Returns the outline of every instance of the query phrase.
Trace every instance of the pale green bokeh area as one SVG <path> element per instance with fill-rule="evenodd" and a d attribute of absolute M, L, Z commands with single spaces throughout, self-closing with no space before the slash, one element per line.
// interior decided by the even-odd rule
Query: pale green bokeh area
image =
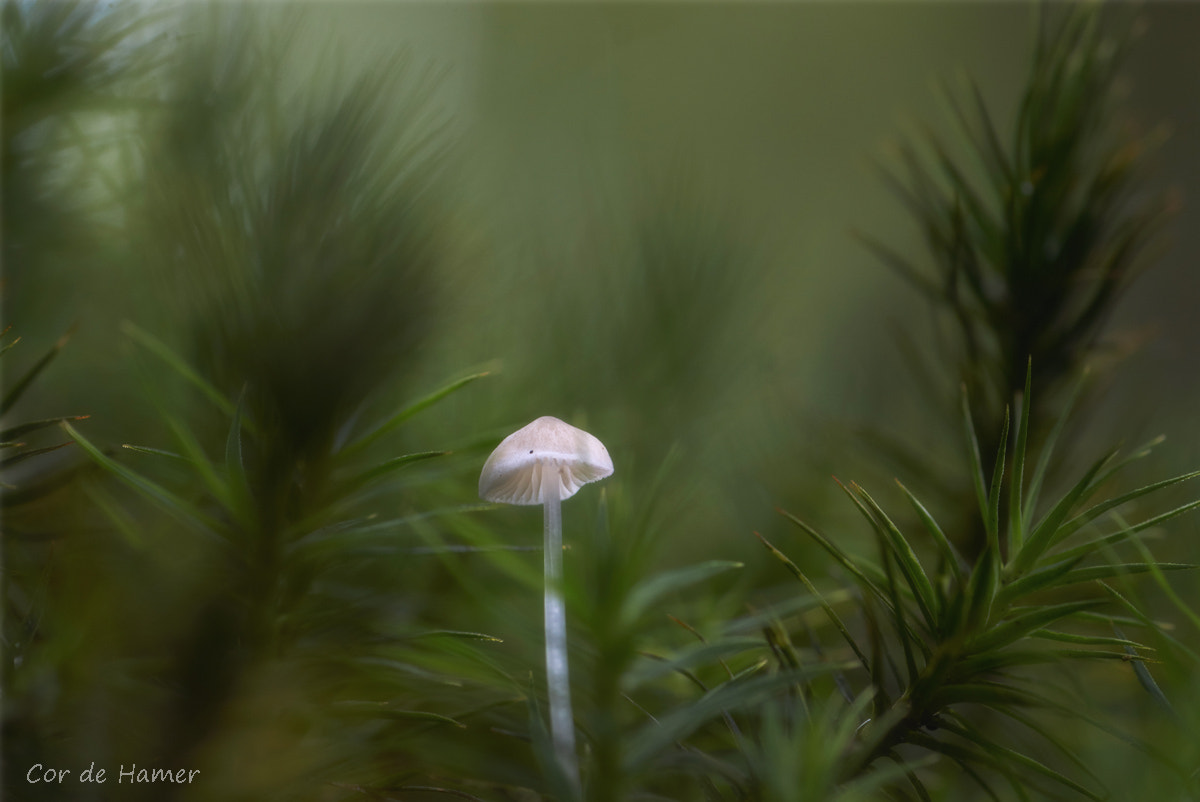
<path fill-rule="evenodd" d="M 981 87 L 1003 129 L 1027 69 L 1034 14 L 1025 4 L 478 4 L 336 3 L 266 5 L 267 15 L 299 25 L 291 79 L 301 86 L 336 69 L 349 76 L 404 51 L 414 76 L 428 69 L 441 75 L 432 105 L 447 120 L 451 151 L 441 187 L 454 211 L 438 332 L 425 347 L 427 384 L 478 366 L 500 367 L 500 374 L 463 401 L 483 430 L 520 423 L 542 414 L 628 417 L 659 402 L 621 387 L 613 310 L 587 310 L 608 323 L 558 328 L 555 292 L 586 308 L 595 284 L 573 279 L 604 272 L 611 290 L 603 302 L 621 305 L 636 288 L 627 271 L 629 241 L 638 218 L 676 201 L 700 228 L 727 242 L 740 297 L 723 322 L 720 354 L 697 349 L 689 360 L 724 392 L 691 401 L 699 429 L 680 438 L 694 451 L 705 438 L 709 460 L 745 468 L 774 462 L 770 450 L 783 442 L 793 471 L 808 463 L 820 475 L 855 473 L 862 455 L 833 455 L 811 438 L 836 431 L 841 448 L 859 448 L 848 431 L 867 418 L 922 445 L 942 429 L 921 412 L 924 401 L 893 346 L 897 330 L 929 348 L 928 307 L 852 237 L 857 230 L 912 253 L 922 246 L 902 207 L 887 191 L 872 164 L 891 164 L 888 144 L 928 126 L 947 135 L 951 129 L 936 87 L 968 73 Z M 122 265 L 103 265 L 48 284 L 74 300 L 69 306 L 29 300 L 47 339 L 78 319 L 83 332 L 40 392 L 62 398 L 63 381 L 85 386 L 115 384 L 124 343 L 114 324 L 125 317 L 156 327 L 170 279 L 132 274 Z M 1116 317 L 1125 328 L 1156 328 L 1146 348 L 1127 358 L 1121 369 L 1160 386 L 1164 396 L 1190 398 L 1196 348 L 1186 304 L 1197 281 L 1185 258 L 1195 237 L 1187 205 L 1163 259 L 1135 287 Z M 1187 48 L 1177 38 L 1190 19 L 1188 7 L 1149 7 L 1147 32 L 1131 66 L 1131 105 L 1144 125 L 1167 121 L 1176 132 L 1163 148 L 1160 184 L 1187 187 L 1197 160 L 1185 144 L 1195 125 Z M 787 503 L 790 481 L 771 486 L 740 511 L 757 528 L 773 525 L 768 504 Z M 1110 419 L 1129 420 L 1127 407 L 1145 394 L 1113 388 Z M 958 443 L 931 444 L 949 468 L 957 461 Z M 1136 417 L 1139 437 L 1162 423 Z M 1196 441 L 1185 415 L 1178 444 Z M 549 397 L 537 387 L 542 381 L 559 389 Z M 577 395 L 599 384 L 600 396 Z M 588 376 L 599 363 L 610 372 Z"/>
<path fill-rule="evenodd" d="M 421 413 L 390 441 L 397 453 L 453 448 L 449 465 L 411 495 L 376 500 L 382 516 L 415 513 L 414 504 L 473 504 L 477 472 L 492 442 L 540 415 L 557 415 L 600 436 L 613 458 L 617 475 L 564 504 L 567 572 L 581 586 L 596 579 L 580 561 L 604 496 L 615 520 L 630 509 L 652 508 L 661 540 L 637 552 L 639 573 L 716 558 L 745 561 L 743 578 L 715 584 L 721 593 L 688 601 L 696 626 L 718 628 L 722 620 L 799 592 L 751 535 L 761 531 L 831 585 L 825 562 L 774 509 L 794 510 L 854 549 L 874 547 L 860 517 L 829 477 L 859 480 L 889 509 L 904 504 L 890 480 L 896 475 L 953 521 L 949 500 L 966 485 L 960 428 L 935 401 L 954 397 L 952 365 L 931 395 L 901 357 L 902 336 L 938 364 L 930 305 L 855 240 L 855 230 L 918 256 L 923 240 L 874 167 L 893 164 L 892 143 L 929 127 L 957 145 L 937 84 L 969 75 L 978 83 L 1001 130 L 1008 130 L 1029 63 L 1035 11 L 1025 3 L 363 3 L 347 2 L 260 5 L 263 20 L 295 30 L 279 93 L 350 84 L 354 76 L 404 53 L 402 87 L 436 76 L 428 105 L 446 150 L 429 201 L 441 211 L 427 333 L 365 403 L 368 414 L 386 413 L 452 379 L 484 369 L 491 374 Z M 1115 343 L 1140 343 L 1107 364 L 1080 428 L 1068 474 L 1117 441 L 1136 443 L 1164 431 L 1169 440 L 1145 471 L 1147 482 L 1200 465 L 1200 330 L 1194 308 L 1200 296 L 1200 225 L 1192 196 L 1200 185 L 1200 49 L 1200 5 L 1152 5 L 1128 70 L 1129 115 L 1139 126 L 1170 125 L 1147 187 L 1182 189 L 1184 204 L 1155 261 L 1120 303 L 1108 328 Z M 122 334 L 121 321 L 130 320 L 194 357 L 199 323 L 181 277 L 100 232 L 98 249 L 66 237 L 52 270 L 7 275 L 4 314 L 37 352 L 76 322 L 79 331 L 13 417 L 89 413 L 85 434 L 102 445 L 172 443 L 146 384 L 166 384 L 165 398 L 223 448 L 222 431 L 207 431 L 202 405 Z M 397 618 L 407 623 L 502 634 L 505 667 L 539 665 L 538 558 L 503 565 L 408 563 L 396 571 Z M 110 563 L 73 565 L 83 589 L 64 594 L 64 615 L 135 623 L 76 662 L 79 672 L 132 644 L 173 642 L 194 623 L 191 602 L 221 578 L 188 548 L 125 560 L 92 544 Z M 359 747 L 293 739 L 285 726 L 254 726 L 305 684 L 282 670 L 280 679 L 255 675 L 202 757 L 230 787 L 210 786 L 199 798 L 303 786 L 307 765 Z M 1154 722 L 1147 696 L 1128 676 L 1104 665 L 1072 678 L 1110 695 L 1113 710 Z M 492 510 L 473 524 L 512 546 L 537 542 L 537 510 Z M 101 745 L 114 725 L 130 732 L 145 723 L 142 707 L 107 710 L 100 700 L 80 741 Z M 1183 517 L 1154 548 L 1161 559 L 1200 561 L 1198 521 Z M 1148 765 L 1122 750 L 1101 773 L 1119 799 Z M 921 472 L 880 456 L 871 432 L 890 434 L 915 451 Z M 93 532 L 110 524 L 78 498 L 63 519 Z M 504 776 L 511 754 L 527 760 L 527 748 L 505 740 L 486 770 Z M 207 34 L 199 16 L 183 14 L 178 33 L 186 43 Z M 1116 755 L 1113 742 L 1078 735 L 1084 754 Z M 148 749 L 156 736 L 148 729 L 121 741 L 127 749 Z M 1172 580 L 1186 601 L 1200 608 L 1194 580 Z M 139 174 L 117 157 L 104 157 L 112 175 Z M 400 92 L 380 100 L 390 114 L 406 113 Z M 478 755 L 465 747 L 446 756 L 451 769 Z M 1184 694 L 1193 680 L 1168 674 L 1170 690 Z M 112 189 L 90 182 L 78 192 L 101 199 Z M 245 772 L 241 752 L 272 756 Z M 363 323 L 367 332 L 390 325 L 385 313 Z M 1156 600 L 1153 614 L 1175 620 L 1175 610 Z M 456 535 L 430 524 L 429 543 Z M 162 598 L 152 620 L 136 610 Z M 93 609 L 90 588 L 108 600 Z"/>
<path fill-rule="evenodd" d="M 831 472 L 862 478 L 872 459 L 853 432 L 865 419 L 900 435 L 953 473 L 960 455 L 894 347 L 898 331 L 931 348 L 927 305 L 853 238 L 863 231 L 906 252 L 920 252 L 919 236 L 873 166 L 892 163 L 888 144 L 929 127 L 955 142 L 938 84 L 959 92 L 964 73 L 978 82 L 1002 131 L 1009 126 L 1027 68 L 1035 13 L 1024 4 L 452 4 L 343 4 L 307 7 L 313 37 L 366 59 L 401 48 L 448 69 L 440 97 L 460 127 L 450 169 L 461 210 L 463 260 L 453 274 L 437 367 L 498 362 L 502 370 L 471 415 L 495 425 L 519 423 L 548 411 L 597 422 L 637 417 L 664 400 L 616 368 L 622 329 L 596 320 L 621 316 L 615 309 L 591 308 L 566 330 L 555 325 L 557 303 L 637 305 L 625 247 L 636 219 L 674 191 L 701 228 L 728 243 L 739 292 L 716 354 L 697 349 L 690 359 L 715 382 L 710 397 L 689 400 L 679 444 L 702 460 L 701 480 L 732 481 L 745 501 L 726 522 L 733 529 L 775 527 L 769 506 L 812 499 L 814 481 Z M 1116 373 L 1139 377 L 1135 391 L 1117 377 L 1103 393 L 1096 436 L 1136 439 L 1167 429 L 1182 470 L 1198 438 L 1187 400 L 1195 395 L 1196 336 L 1185 307 L 1199 286 L 1186 254 L 1196 252 L 1192 207 L 1187 203 L 1161 257 L 1117 310 L 1114 339 L 1153 329 L 1145 348 L 1124 356 Z M 1153 5 L 1128 73 L 1131 119 L 1145 129 L 1165 122 L 1174 133 L 1162 148 L 1151 186 L 1187 188 L 1198 167 L 1187 134 L 1195 129 L 1195 59 L 1180 37 L 1194 19 L 1194 9 Z M 615 294 L 591 296 L 596 271 L 611 275 Z M 1164 405 L 1144 406 L 1146 381 L 1157 387 Z M 651 355 L 662 345 L 649 336 L 641 347 Z M 617 439 L 615 452 L 638 449 Z"/>
<path fill-rule="evenodd" d="M 452 169 L 463 199 L 467 256 L 452 285 L 445 363 L 474 365 L 498 358 L 502 371 L 477 414 L 499 426 L 548 412 L 595 422 L 654 417 L 654 405 L 672 403 L 670 383 L 640 380 L 627 343 L 634 333 L 614 322 L 640 303 L 627 249 L 635 225 L 659 204 L 679 203 L 699 228 L 727 245 L 737 298 L 700 325 L 718 328 L 718 348 L 696 330 L 697 346 L 682 358 L 710 381 L 675 420 L 677 441 L 697 469 L 688 479 L 714 491 L 698 495 L 713 504 L 740 498 L 742 508 L 724 515 L 729 531 L 709 526 L 698 547 L 717 537 L 750 554 L 747 530 L 776 527 L 771 505 L 812 496 L 793 487 L 807 467 L 820 477 L 854 464 L 827 453 L 821 430 L 842 442 L 859 415 L 911 420 L 912 392 L 878 390 L 905 378 L 888 363 L 889 328 L 922 325 L 913 294 L 851 238 L 855 227 L 892 241 L 917 242 L 871 166 L 889 139 L 927 118 L 942 126 L 934 80 L 967 69 L 1004 108 L 1016 97 L 1026 61 L 1032 14 L 1023 7 L 773 5 L 453 6 L 395 5 L 309 7 L 311 27 L 359 54 L 409 48 L 414 56 L 450 65 L 442 96 L 463 126 Z M 638 453 L 635 431 L 611 425 L 613 453 Z M 643 319 L 645 339 L 637 345 L 648 362 L 662 345 Z M 587 309 L 565 328 L 557 323 L 560 302 Z M 786 469 L 775 450 L 783 442 L 797 456 Z M 612 292 L 595 293 L 597 272 L 609 276 Z"/>

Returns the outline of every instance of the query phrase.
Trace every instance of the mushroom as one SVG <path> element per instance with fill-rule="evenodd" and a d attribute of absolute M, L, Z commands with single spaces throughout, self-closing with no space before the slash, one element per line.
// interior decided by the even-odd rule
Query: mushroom
<path fill-rule="evenodd" d="M 547 676 L 552 738 L 559 762 L 571 782 L 578 788 L 579 779 L 570 696 L 565 610 L 561 587 L 562 573 L 561 501 L 571 497 L 585 484 L 605 478 L 613 473 L 613 464 L 605 446 L 594 436 L 552 416 L 543 416 L 505 438 L 487 459 L 480 475 L 479 494 L 483 499 L 493 502 L 518 505 L 544 505 L 544 615 Z"/>

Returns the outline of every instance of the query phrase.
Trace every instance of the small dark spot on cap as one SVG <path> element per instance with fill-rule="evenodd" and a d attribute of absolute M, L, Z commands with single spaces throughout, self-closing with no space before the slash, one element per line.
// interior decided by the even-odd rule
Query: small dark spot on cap
<path fill-rule="evenodd" d="M 531 454 L 535 453 L 534 452 L 532 449 L 528 452 Z"/>

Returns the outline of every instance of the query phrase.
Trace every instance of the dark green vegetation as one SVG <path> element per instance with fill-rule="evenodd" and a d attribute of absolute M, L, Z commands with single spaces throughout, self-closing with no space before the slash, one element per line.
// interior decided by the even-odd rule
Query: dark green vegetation
<path fill-rule="evenodd" d="M 445 81 L 410 54 L 356 69 L 308 54 L 302 15 L 195 5 L 181 14 L 121 5 L 4 3 L 4 261 L 4 426 L 4 799 L 568 800 L 578 796 L 556 767 L 545 718 L 538 511 L 478 502 L 478 469 L 501 436 L 546 413 L 597 433 L 613 456 L 615 475 L 563 505 L 573 699 L 585 800 L 1139 799 L 1200 797 L 1200 676 L 1193 472 L 1163 470 L 1155 445 L 1106 450 L 1131 430 L 1094 432 L 1074 422 L 1124 370 L 1105 358 L 1106 325 L 1172 206 L 1147 180 L 1144 137 L 1116 123 L 1117 87 L 1132 44 L 1092 6 L 1038 11 L 1031 63 L 1010 125 L 981 88 L 949 90 L 952 132 L 912 141 L 884 171 L 927 247 L 914 253 L 861 225 L 870 250 L 918 289 L 884 310 L 907 324 L 932 319 L 940 334 L 883 344 L 860 392 L 888 398 L 858 425 L 867 460 L 808 429 L 782 428 L 799 376 L 763 347 L 789 286 L 700 178 L 670 166 L 632 191 L 634 200 L 544 211 L 545 241 L 499 236 L 509 209 L 478 225 L 478 202 L 460 190 L 476 143 L 439 102 Z M 870 476 L 831 506 L 812 476 L 827 466 Z M 895 439 L 907 387 L 919 390 L 921 451 Z M 134 766 L 192 783 L 122 776 Z M 539 12 L 517 6 L 497 29 Z M 1148 399 L 1142 413 L 1157 423 L 1161 399 Z"/>

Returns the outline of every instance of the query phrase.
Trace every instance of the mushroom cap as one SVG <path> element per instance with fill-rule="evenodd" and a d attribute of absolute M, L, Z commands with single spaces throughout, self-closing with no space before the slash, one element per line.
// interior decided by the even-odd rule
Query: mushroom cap
<path fill-rule="evenodd" d="M 542 492 L 542 473 L 547 470 L 557 471 L 559 481 L 560 499 L 570 498 L 585 484 L 607 477 L 613 473 L 613 464 L 605 446 L 594 436 L 555 417 L 543 416 L 505 438 L 487 459 L 480 476 L 479 493 L 484 500 L 517 505 L 539 505 L 544 503 Z"/>

